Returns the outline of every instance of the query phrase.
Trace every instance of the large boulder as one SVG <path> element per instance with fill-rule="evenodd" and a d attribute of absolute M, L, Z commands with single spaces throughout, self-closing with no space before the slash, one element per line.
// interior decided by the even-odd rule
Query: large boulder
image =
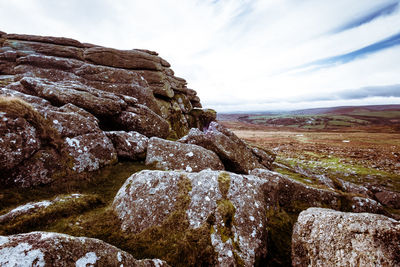
<path fill-rule="evenodd" d="M 199 255 L 211 247 L 216 253 L 213 259 L 209 259 L 208 264 L 220 266 L 252 266 L 267 255 L 266 222 L 266 210 L 262 188 L 266 181 L 254 176 L 245 176 L 219 171 L 204 170 L 198 173 L 192 173 L 172 171 L 142 171 L 131 176 L 120 189 L 113 202 L 113 208 L 120 220 L 122 229 L 127 234 L 138 236 L 147 236 L 159 232 L 167 231 L 167 235 L 160 238 L 166 238 L 176 235 L 182 235 L 182 239 L 173 240 L 179 243 L 163 244 L 167 246 L 176 247 L 173 253 L 180 255 L 185 253 L 186 245 L 183 241 L 188 236 L 195 240 L 201 240 L 206 239 L 207 246 L 202 247 L 196 246 Z M 204 230 L 199 235 L 199 228 Z M 159 240 L 151 240 L 147 242 L 156 242 Z"/>
<path fill-rule="evenodd" d="M 167 170 L 184 170 L 188 172 L 197 172 L 209 168 L 213 170 L 223 170 L 224 168 L 223 164 L 215 153 L 200 146 L 189 144 L 183 144 L 178 142 L 170 141 L 154 137 L 150 139 L 147 151 L 146 162 L 147 165 L 155 165 L 157 168 Z"/>
<path fill-rule="evenodd" d="M 400 222 L 381 215 L 365 213 L 345 213 L 327 209 L 315 208 L 310 208 L 300 214 L 293 230 L 292 251 L 292 266 L 400 266 Z"/>
<path fill-rule="evenodd" d="M 187 136 L 183 137 L 179 141 L 183 143 L 194 144 L 201 146 L 216 153 L 224 164 L 226 169 L 233 172 L 247 174 L 253 169 L 270 167 L 270 163 L 266 166 L 262 165 L 260 162 L 260 157 L 254 154 L 253 150 L 232 132 L 217 123 L 214 120 L 204 132 L 203 132 L 196 128 L 192 128 Z M 263 158 L 261 162 L 263 162 Z"/>
<path fill-rule="evenodd" d="M 29 233 L 9 236 L 0 236 L 0 266 L 36 266 L 40 267 L 49 266 L 75 266 L 79 267 L 92 266 L 136 266 L 145 267 L 170 266 L 165 262 L 157 259 L 151 260 L 135 260 L 132 255 L 100 240 L 91 238 L 81 237 L 75 237 L 62 234 L 47 232 L 33 232 Z"/>

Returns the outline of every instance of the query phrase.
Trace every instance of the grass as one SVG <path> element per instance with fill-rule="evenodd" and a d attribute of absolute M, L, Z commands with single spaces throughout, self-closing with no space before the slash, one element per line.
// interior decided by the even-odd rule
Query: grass
<path fill-rule="evenodd" d="M 45 199 L 50 199 L 61 194 L 68 194 L 77 193 L 98 195 L 104 203 L 110 203 L 119 189 L 130 175 L 141 170 L 148 169 L 150 168 L 141 162 L 120 162 L 113 166 L 108 166 L 103 168 L 99 171 L 92 172 L 87 177 L 79 179 L 72 179 L 68 181 L 64 181 L 62 184 L 58 183 L 54 183 L 48 186 L 38 186 L 30 189 L 12 188 L 3 189 L 0 194 L 0 214 L 4 214 L 9 210 L 17 206 L 30 202 L 39 201 Z"/>
<path fill-rule="evenodd" d="M 369 168 L 355 163 L 349 163 L 345 162 L 352 160 L 330 156 L 320 155 L 313 152 L 303 152 L 304 157 L 300 158 L 300 156 L 296 158 L 286 158 L 279 156 L 277 161 L 294 169 L 297 166 L 310 171 L 311 173 L 318 174 L 324 174 L 332 180 L 339 178 L 353 183 L 362 185 L 366 183 L 378 183 L 382 185 L 389 185 L 389 190 L 400 191 L 400 177 L 395 174 L 373 168 Z M 286 170 L 278 169 L 277 171 L 283 174 L 289 174 L 294 178 L 307 183 L 306 177 L 302 177 L 300 174 L 294 173 L 290 173 Z"/>
<path fill-rule="evenodd" d="M 72 235 L 91 237 L 100 239 L 124 250 L 131 254 L 137 259 L 150 258 L 159 258 L 165 260 L 173 266 L 212 266 L 216 264 L 216 254 L 211 243 L 210 235 L 212 220 L 208 220 L 197 229 L 193 229 L 189 228 L 189 222 L 187 216 L 186 211 L 190 202 L 189 192 L 191 191 L 191 184 L 189 179 L 182 176 L 179 185 L 179 194 L 175 205 L 175 209 L 161 225 L 150 227 L 139 233 L 122 232 L 120 225 L 120 221 L 109 205 L 67 219 L 61 220 L 54 224 L 48 226 L 41 230 L 60 232 Z"/>

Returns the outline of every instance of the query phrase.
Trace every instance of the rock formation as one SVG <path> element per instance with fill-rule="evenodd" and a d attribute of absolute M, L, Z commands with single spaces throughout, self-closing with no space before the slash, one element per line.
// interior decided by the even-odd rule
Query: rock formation
<path fill-rule="evenodd" d="M 215 117 L 215 112 L 201 109 L 200 101 L 195 91 L 186 87 L 186 81 L 175 76 L 168 62 L 158 56 L 155 52 L 144 50 L 119 50 L 81 43 L 75 40 L 65 38 L 10 34 L 3 33 L 0 39 L 0 94 L 3 98 L 0 103 L 1 133 L 0 146 L 5 152 L 0 158 L 0 171 L 2 184 L 11 184 L 27 187 L 54 182 L 61 177 L 97 170 L 104 166 L 113 164 L 120 158 L 135 160 L 145 158 L 146 151 L 145 138 L 140 136 L 140 147 L 133 151 L 128 151 L 121 141 L 126 140 L 132 144 L 139 144 L 127 135 L 133 131 L 148 137 L 175 138 L 183 137 L 192 127 L 205 128 Z"/>
<path fill-rule="evenodd" d="M 300 213 L 298 220 L 294 228 L 293 234 L 292 253 L 292 266 L 400 266 L 400 222 L 381 215 L 365 213 L 345 213 L 327 209 L 311 208 Z"/>
<path fill-rule="evenodd" d="M 9 237 L 0 237 L 0 266 L 37 266 L 39 267 L 50 266 L 133 266 L 143 267 L 170 266 L 163 261 L 157 259 L 153 260 L 136 260 L 129 254 L 119 249 L 100 240 L 82 237 L 74 237 L 62 234 L 43 232 L 31 232 L 31 233 L 8 236 Z"/>
<path fill-rule="evenodd" d="M 391 215 L 387 208 L 399 208 L 398 193 L 376 188 L 372 190 L 343 181 L 314 185 L 273 171 L 275 155 L 265 149 L 250 146 L 216 121 L 216 111 L 201 108 L 200 100 L 195 91 L 187 87 L 186 81 L 175 76 L 168 63 L 155 52 L 137 49 L 124 51 L 88 44 L 65 38 L 0 33 L 0 151 L 0 265 L 13 266 L 18 263 L 37 266 L 97 265 L 102 266 L 188 266 L 249 266 L 290 265 L 293 252 L 293 265 L 324 264 L 372 264 L 371 255 L 381 264 L 399 264 L 398 248 L 399 238 L 398 222 L 378 214 Z M 311 209 L 303 211 L 311 207 L 328 208 L 336 210 Z M 385 245 L 390 238 L 398 243 Z M 292 229 L 296 222 L 292 248 Z M 340 238 L 333 240 L 330 230 Z M 370 244 L 375 250 L 367 249 Z"/>

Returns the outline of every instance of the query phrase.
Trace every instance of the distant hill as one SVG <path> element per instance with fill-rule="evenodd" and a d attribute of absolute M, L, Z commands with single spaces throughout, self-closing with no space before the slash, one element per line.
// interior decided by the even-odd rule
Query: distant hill
<path fill-rule="evenodd" d="M 387 111 L 400 111 L 400 105 L 369 105 L 367 106 L 340 106 L 336 107 L 318 108 L 309 109 L 297 110 L 289 112 L 290 114 L 303 115 L 329 114 L 347 114 L 361 112 Z"/>
<path fill-rule="evenodd" d="M 297 110 L 278 114 L 268 113 L 230 114 L 221 114 L 216 118 L 221 121 L 236 121 L 271 127 L 285 127 L 318 131 L 333 131 L 337 130 L 356 131 L 360 130 L 365 131 L 380 131 L 385 127 L 384 131 L 400 131 L 400 105 L 371 105 L 369 106 L 346 106 Z"/>

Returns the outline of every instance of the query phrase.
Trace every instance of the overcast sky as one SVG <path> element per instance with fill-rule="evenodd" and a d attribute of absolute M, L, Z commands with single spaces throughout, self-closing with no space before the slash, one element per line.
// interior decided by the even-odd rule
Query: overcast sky
<path fill-rule="evenodd" d="M 121 49 L 143 48 L 156 51 L 171 64 L 177 76 L 185 78 L 188 82 L 188 87 L 195 89 L 202 100 L 203 106 L 222 111 L 294 109 L 342 105 L 385 104 L 400 104 L 400 0 L 178 0 L 0 0 L 0 30 L 7 32 L 70 37 L 78 40 Z"/>

